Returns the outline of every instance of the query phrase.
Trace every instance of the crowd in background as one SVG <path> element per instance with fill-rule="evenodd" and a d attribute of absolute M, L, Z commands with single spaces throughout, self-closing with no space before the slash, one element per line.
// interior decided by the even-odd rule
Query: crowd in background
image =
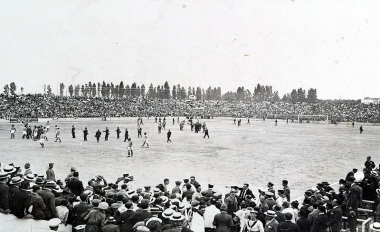
<path fill-rule="evenodd" d="M 17 96 L 10 98 L 0 97 L 0 116 L 3 118 L 26 118 L 30 117 L 47 118 L 58 117 L 56 118 L 79 117 L 114 117 L 159 116 L 188 116 L 229 117 L 283 119 L 297 120 L 298 115 L 325 115 L 335 122 L 350 122 L 354 121 L 375 123 L 380 122 L 380 109 L 378 104 L 344 103 L 330 103 L 326 102 L 312 103 L 305 103 L 263 102 L 258 103 L 254 102 L 203 101 L 154 99 L 150 100 L 138 98 L 129 100 L 122 98 L 109 99 L 99 98 L 69 97 L 49 97 L 38 95 L 27 95 Z M 310 120 L 320 120 L 314 117 Z"/>
<path fill-rule="evenodd" d="M 214 185 L 201 186 L 193 175 L 188 179 L 176 179 L 174 188 L 170 189 L 167 187 L 172 180 L 166 179 L 154 186 L 145 186 L 141 188 L 133 188 L 134 177 L 128 174 L 124 174 L 112 183 L 106 181 L 104 177 L 99 175 L 84 183 L 80 178 L 79 171 L 73 166 L 65 179 L 57 180 L 54 171 L 54 164 L 50 163 L 45 175 L 34 175 L 30 163 L 25 164 L 24 170 L 11 164 L 2 167 L 0 174 L 0 212 L 7 214 L 11 213 L 20 218 L 28 218 L 38 220 L 49 220 L 52 229 L 72 223 L 73 231 L 191 231 L 199 232 L 210 231 L 225 232 L 229 231 L 244 231 L 275 232 L 279 231 L 298 232 L 339 232 L 344 225 L 342 217 L 347 217 L 347 230 L 356 231 L 357 219 L 364 200 L 373 201 L 372 208 L 375 221 L 380 221 L 380 208 L 379 204 L 380 188 L 380 170 L 368 156 L 363 172 L 354 169 L 339 181 L 339 190 L 335 191 L 328 182 L 318 183 L 315 188 L 306 190 L 302 201 L 294 200 L 287 180 L 282 180 L 282 187 L 275 192 L 274 183 L 268 182 L 267 187 L 255 193 L 250 189 L 249 184 L 245 183 L 240 186 L 229 186 L 229 193 L 223 194 L 214 190 Z"/>

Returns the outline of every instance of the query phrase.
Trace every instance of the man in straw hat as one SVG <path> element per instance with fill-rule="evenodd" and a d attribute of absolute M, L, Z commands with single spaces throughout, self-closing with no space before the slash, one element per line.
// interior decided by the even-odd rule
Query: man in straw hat
<path fill-rule="evenodd" d="M 56 209 L 55 200 L 55 196 L 52 192 L 52 188 L 53 190 L 56 186 L 56 183 L 52 181 L 50 181 L 45 184 L 43 189 L 37 193 L 41 196 L 46 207 L 44 210 L 45 218 L 46 219 L 56 218 L 58 217 Z"/>
<path fill-rule="evenodd" d="M 245 225 L 244 226 L 242 231 L 245 232 L 251 232 L 255 231 L 260 232 L 264 232 L 264 230 L 263 223 L 259 220 L 257 218 L 258 211 L 250 207 L 249 208 L 250 214 L 248 215 L 248 219 Z"/>
<path fill-rule="evenodd" d="M 94 231 L 98 232 L 106 223 L 106 214 L 105 212 L 109 207 L 108 203 L 104 202 L 102 202 L 98 204 L 98 206 L 91 209 L 89 213 L 85 216 L 84 220 L 86 221 L 86 231 Z"/>
<path fill-rule="evenodd" d="M 265 232 L 277 232 L 278 227 L 279 223 L 276 219 L 277 216 L 275 211 L 271 210 L 267 210 L 269 211 L 265 212 L 266 218 L 266 223 L 264 229 Z"/>
<path fill-rule="evenodd" d="M 9 204 L 9 188 L 7 184 L 8 176 L 6 173 L 0 173 L 0 212 L 3 213 L 7 214 L 10 213 Z"/>

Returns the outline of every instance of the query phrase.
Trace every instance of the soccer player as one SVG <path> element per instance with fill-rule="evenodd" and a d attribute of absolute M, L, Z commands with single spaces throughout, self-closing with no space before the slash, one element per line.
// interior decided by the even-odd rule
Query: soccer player
<path fill-rule="evenodd" d="M 127 147 L 128 153 L 128 157 L 134 156 L 133 155 L 133 143 L 130 137 L 128 140 L 128 149 Z"/>
<path fill-rule="evenodd" d="M 147 134 L 148 133 L 144 132 L 144 136 L 145 140 L 143 144 L 142 145 L 143 148 L 146 144 L 147 149 L 148 147 L 149 149 L 149 146 Z"/>
<path fill-rule="evenodd" d="M 117 135 L 117 139 L 119 139 L 119 134 L 120 136 L 121 131 L 118 126 L 116 130 Z"/>
<path fill-rule="evenodd" d="M 171 137 L 171 133 L 170 128 L 167 133 L 167 142 L 171 142 L 170 137 Z"/>
<path fill-rule="evenodd" d="M 15 135 L 16 129 L 14 126 L 15 125 L 12 125 L 10 130 L 11 136 L 10 140 L 11 139 L 15 139 Z"/>
<path fill-rule="evenodd" d="M 83 130 L 84 137 L 84 141 L 87 141 L 88 131 L 86 126 L 84 132 Z"/>
<path fill-rule="evenodd" d="M 60 129 L 61 128 L 57 127 L 56 131 L 55 135 L 56 133 L 56 138 L 55 142 L 57 142 L 59 139 L 59 142 L 61 142 L 60 135 Z"/>

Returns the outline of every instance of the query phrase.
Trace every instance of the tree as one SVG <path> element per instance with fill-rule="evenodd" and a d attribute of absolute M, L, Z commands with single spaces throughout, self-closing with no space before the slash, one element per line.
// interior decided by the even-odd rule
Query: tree
<path fill-rule="evenodd" d="M 154 99 L 156 94 L 155 93 L 154 88 L 152 82 L 149 86 L 148 95 L 150 99 Z"/>
<path fill-rule="evenodd" d="M 144 99 L 145 97 L 145 93 L 146 89 L 145 91 L 145 86 L 143 83 L 141 86 L 140 92 L 141 90 L 141 95 Z"/>
<path fill-rule="evenodd" d="M 97 84 L 93 83 L 92 90 L 92 96 L 95 97 L 96 97 L 96 85 Z"/>
<path fill-rule="evenodd" d="M 184 87 L 182 87 L 181 92 L 181 99 L 186 99 L 187 98 L 186 91 Z"/>
<path fill-rule="evenodd" d="M 52 90 L 49 84 L 47 87 L 47 94 L 48 96 L 52 96 Z"/>
<path fill-rule="evenodd" d="M 123 98 L 124 94 L 124 84 L 122 80 L 119 85 L 119 97 L 122 98 Z"/>
<path fill-rule="evenodd" d="M 304 90 L 301 88 L 300 87 L 297 91 L 298 99 L 298 101 L 303 102 L 305 102 L 306 96 L 305 90 Z"/>
<path fill-rule="evenodd" d="M 176 87 L 177 86 L 173 85 L 172 92 L 172 99 L 177 99 L 177 96 Z"/>
<path fill-rule="evenodd" d="M 284 102 L 289 102 L 289 97 L 288 99 L 287 94 L 284 94 L 282 100 Z"/>
<path fill-rule="evenodd" d="M 294 103 L 294 102 L 298 102 L 299 101 L 298 96 L 297 90 L 295 89 L 293 89 L 290 95 L 291 98 L 289 100 Z"/>
<path fill-rule="evenodd" d="M 317 102 L 318 98 L 317 100 L 317 89 L 310 88 L 308 91 L 307 96 L 307 101 L 311 103 L 313 103 Z"/>
<path fill-rule="evenodd" d="M 103 81 L 101 90 L 101 94 L 103 98 L 107 96 L 107 87 L 105 81 Z"/>
<path fill-rule="evenodd" d="M 136 97 L 137 95 L 137 86 L 135 82 L 133 82 L 131 86 L 131 94 L 132 98 Z"/>
<path fill-rule="evenodd" d="M 15 95 L 16 88 L 16 84 L 13 82 L 11 82 L 10 85 L 10 93 L 11 95 Z"/>
<path fill-rule="evenodd" d="M 280 101 L 280 97 L 279 96 L 278 91 L 274 91 L 273 97 L 272 98 L 272 102 L 279 102 Z"/>
<path fill-rule="evenodd" d="M 60 92 L 60 96 L 63 96 L 63 94 L 65 86 L 63 83 L 62 84 L 61 82 L 59 87 L 60 91 L 58 92 Z"/>
<path fill-rule="evenodd" d="M 238 87 L 236 94 L 236 100 L 240 101 L 244 100 L 244 94 L 245 90 L 244 92 L 244 87 Z"/>
<path fill-rule="evenodd" d="M 212 91 L 211 86 L 209 86 L 206 91 L 205 96 L 205 100 L 212 100 L 213 98 L 213 89 Z"/>
<path fill-rule="evenodd" d="M 188 90 L 188 96 L 193 95 L 192 92 L 191 87 L 189 87 Z"/>
<path fill-rule="evenodd" d="M 9 86 L 7 83 L 4 87 L 4 95 L 7 96 L 9 95 L 9 89 L 10 91 Z"/>
<path fill-rule="evenodd" d="M 75 85 L 74 92 L 75 96 L 80 96 L 80 88 L 79 83 L 76 87 Z"/>
<path fill-rule="evenodd" d="M 218 87 L 216 95 L 216 100 L 222 100 L 221 88 L 219 87 Z"/>
<path fill-rule="evenodd" d="M 74 92 L 74 89 L 72 85 L 71 84 L 68 88 L 69 93 L 70 97 L 72 97 Z"/>
<path fill-rule="evenodd" d="M 130 96 L 131 98 L 131 90 L 129 85 L 126 85 L 125 90 L 125 94 L 128 99 L 129 99 Z"/>
<path fill-rule="evenodd" d="M 21 87 L 21 94 L 23 94 L 24 89 L 25 88 Z"/>
<path fill-rule="evenodd" d="M 222 99 L 225 101 L 235 101 L 236 99 L 236 93 L 229 91 L 227 93 L 223 94 Z"/>
<path fill-rule="evenodd" d="M 170 99 L 170 87 L 167 81 L 165 81 L 164 86 L 164 98 L 166 99 Z"/>
<path fill-rule="evenodd" d="M 157 98 L 162 99 L 161 90 L 161 88 L 159 84 L 156 89 L 157 93 L 155 94 L 157 94 Z"/>
<path fill-rule="evenodd" d="M 196 100 L 199 101 L 201 100 L 202 96 L 201 88 L 199 87 L 197 87 L 196 94 Z"/>
<path fill-rule="evenodd" d="M 111 96 L 109 97 L 115 97 L 116 95 L 116 89 L 113 83 L 111 81 L 111 84 L 109 86 L 109 91 L 111 92 Z"/>
<path fill-rule="evenodd" d="M 86 96 L 86 90 L 84 84 L 83 86 L 82 84 L 81 89 L 82 96 Z"/>

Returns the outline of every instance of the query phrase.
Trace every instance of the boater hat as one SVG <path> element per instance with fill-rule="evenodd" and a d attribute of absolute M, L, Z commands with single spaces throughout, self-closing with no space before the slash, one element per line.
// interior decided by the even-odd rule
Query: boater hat
<path fill-rule="evenodd" d="M 380 223 L 378 222 L 376 222 L 370 225 L 371 230 L 376 231 L 380 231 Z"/>
<path fill-rule="evenodd" d="M 16 169 L 14 166 L 13 166 L 8 165 L 4 167 L 3 170 L 4 173 L 12 173 L 17 170 Z"/>
<path fill-rule="evenodd" d="M 268 211 L 264 213 L 266 215 L 270 217 L 277 217 L 276 212 L 271 210 L 268 210 Z"/>
<path fill-rule="evenodd" d="M 0 180 L 3 180 L 7 178 L 8 174 L 6 173 L 1 173 L 0 171 Z"/>
<path fill-rule="evenodd" d="M 165 209 L 166 210 L 162 213 L 162 217 L 169 219 L 170 219 L 174 212 L 173 209 L 169 208 Z"/>
<path fill-rule="evenodd" d="M 10 183 L 8 184 L 13 185 L 21 183 L 21 178 L 18 176 L 14 177 L 13 177 L 10 182 Z"/>
<path fill-rule="evenodd" d="M 28 181 L 34 181 L 35 180 L 35 176 L 32 174 L 28 174 L 23 177 L 23 178 Z"/>
<path fill-rule="evenodd" d="M 175 221 L 180 221 L 184 220 L 184 216 L 179 212 L 174 212 L 170 219 L 170 220 Z"/>

